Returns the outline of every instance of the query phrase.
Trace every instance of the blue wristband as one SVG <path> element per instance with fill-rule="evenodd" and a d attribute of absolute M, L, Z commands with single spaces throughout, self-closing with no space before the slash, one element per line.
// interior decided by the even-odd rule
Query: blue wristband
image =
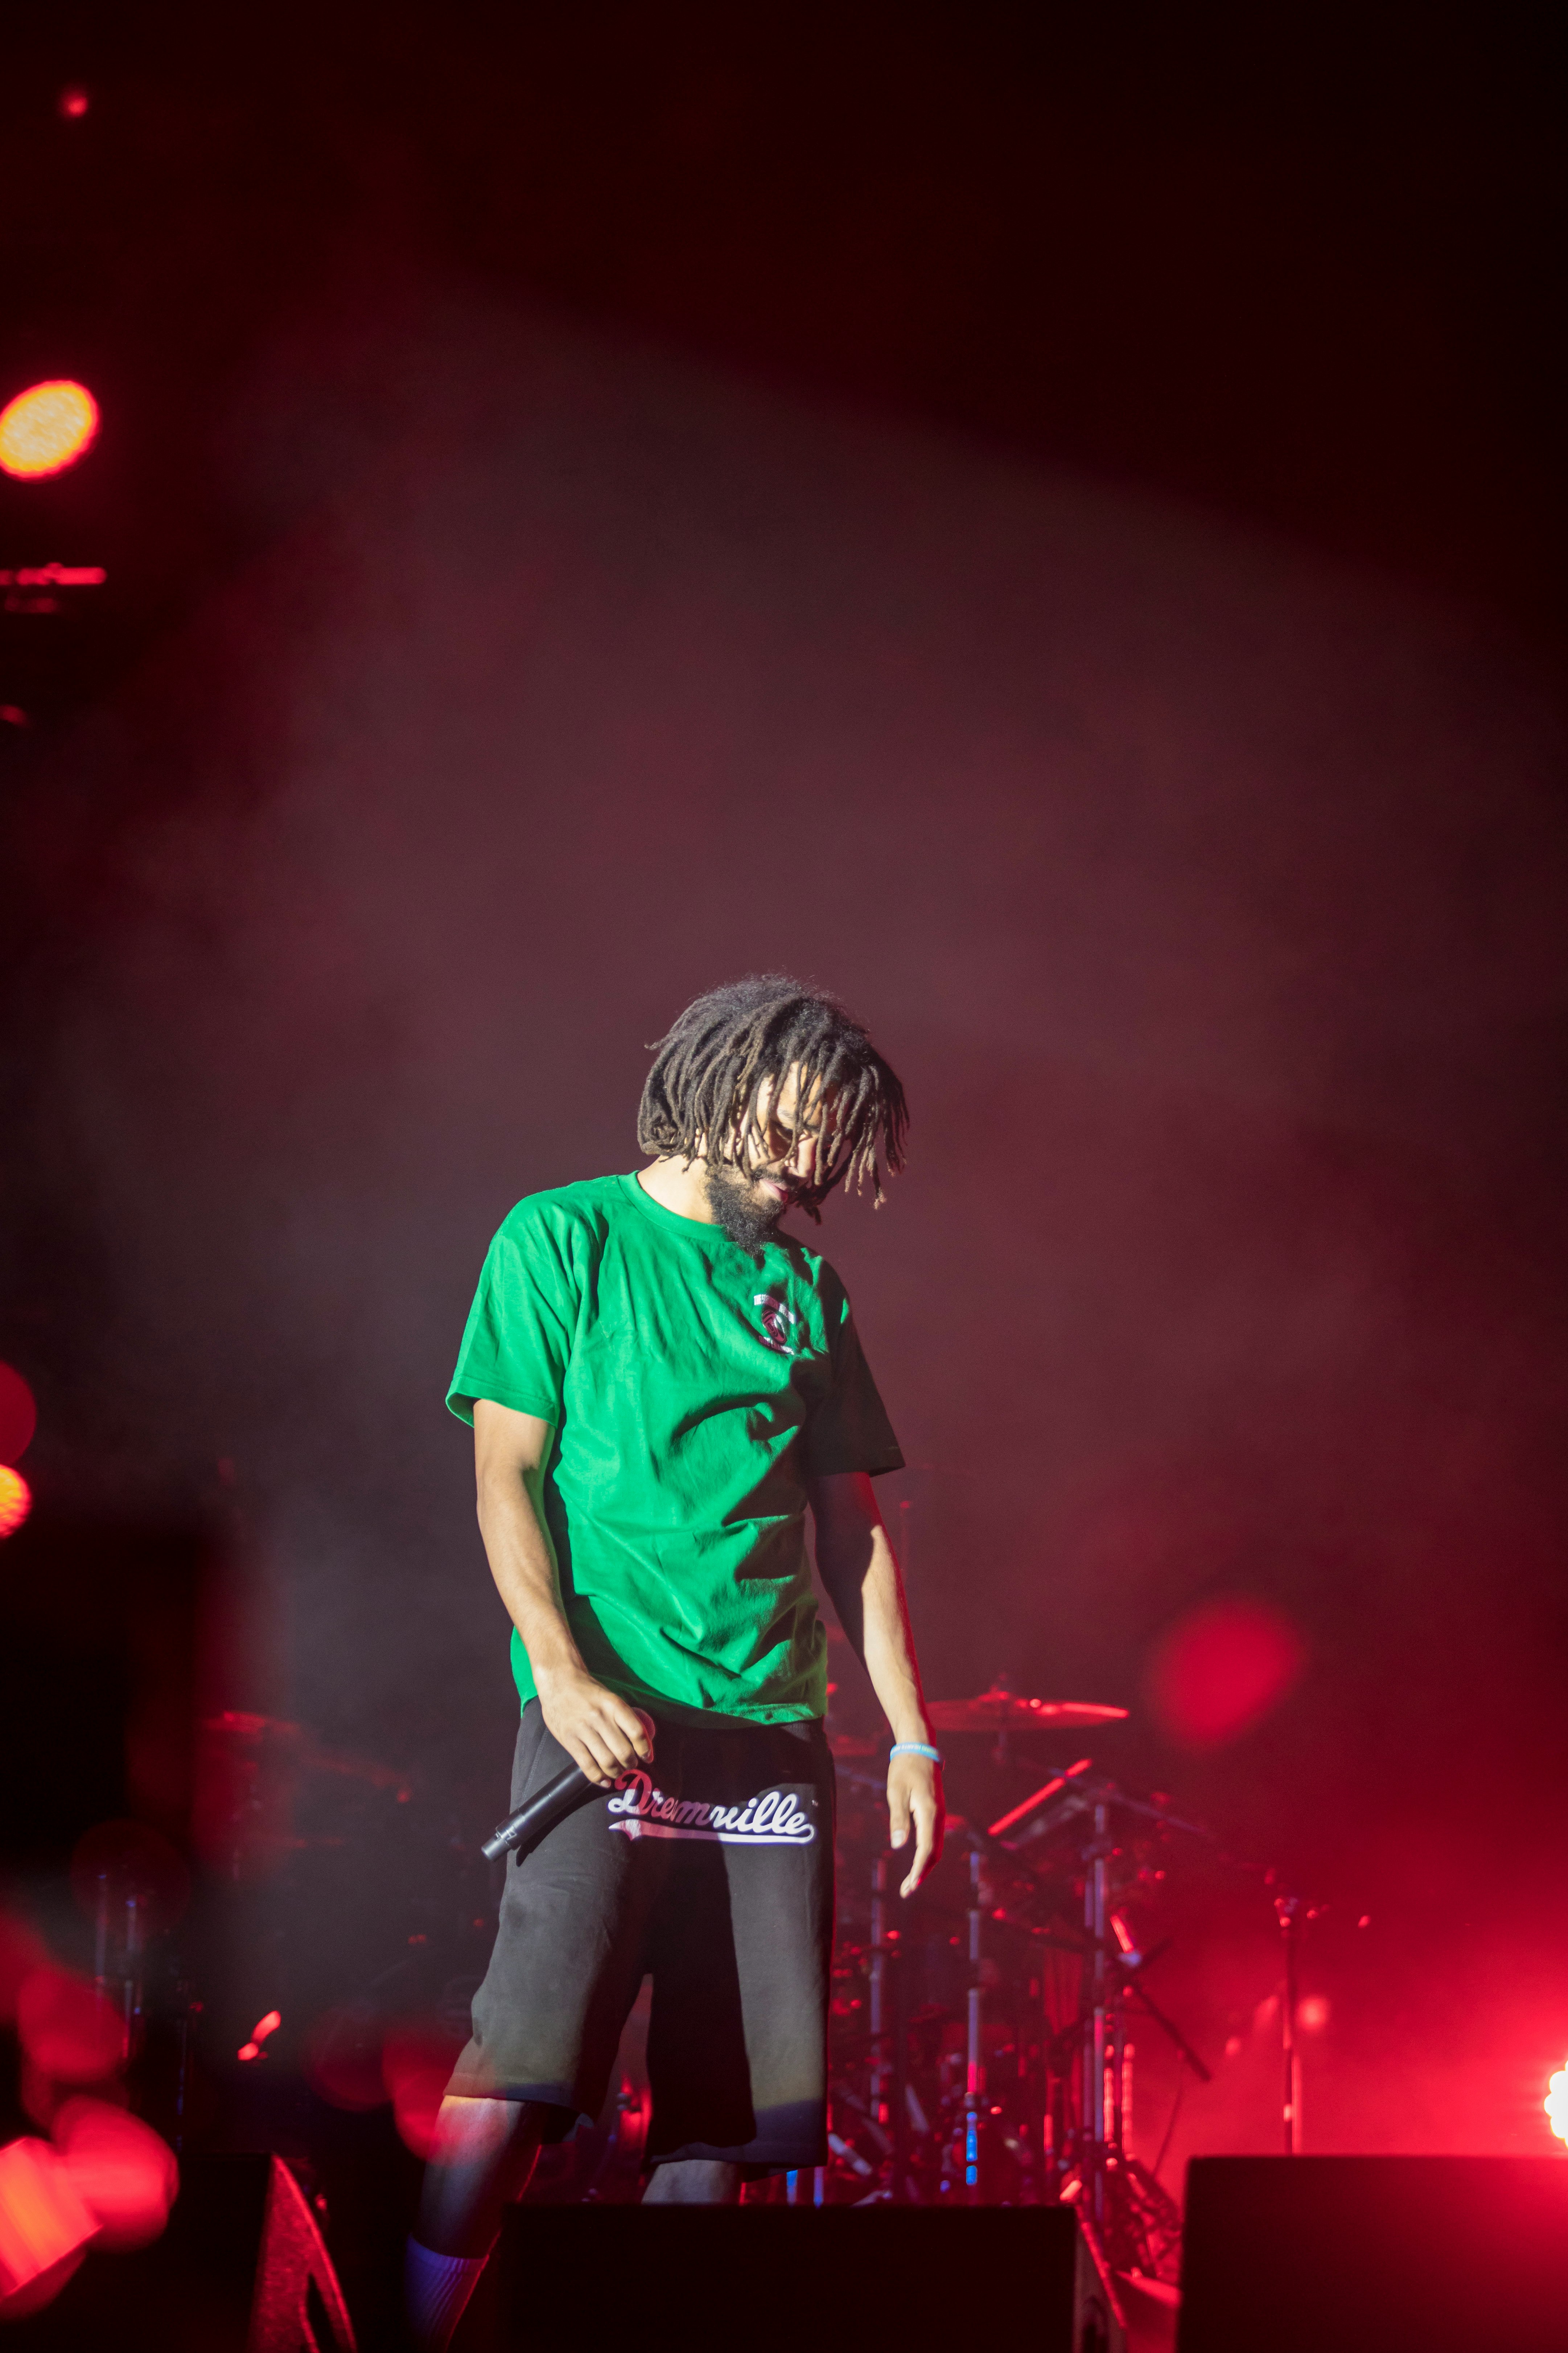
<path fill-rule="evenodd" d="M 919 1742 L 895 1742 L 889 1748 L 889 1758 L 905 1753 L 921 1756 L 939 1765 L 944 1761 L 941 1751 L 929 1744 Z"/>

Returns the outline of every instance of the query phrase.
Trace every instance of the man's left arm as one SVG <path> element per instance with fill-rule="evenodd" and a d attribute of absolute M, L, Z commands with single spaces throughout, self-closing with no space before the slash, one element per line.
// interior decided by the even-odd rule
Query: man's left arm
<path fill-rule="evenodd" d="M 867 1671 L 895 1741 L 931 1745 L 899 1567 L 867 1473 L 856 1471 L 810 1479 L 807 1490 L 816 1528 L 816 1554 L 819 1576 L 847 1638 Z M 914 1828 L 915 1854 L 900 1893 L 907 1898 L 921 1883 L 942 1852 L 944 1811 L 940 1767 L 929 1757 L 904 1754 L 889 1759 L 888 1790 L 891 1845 L 900 1850 Z"/>

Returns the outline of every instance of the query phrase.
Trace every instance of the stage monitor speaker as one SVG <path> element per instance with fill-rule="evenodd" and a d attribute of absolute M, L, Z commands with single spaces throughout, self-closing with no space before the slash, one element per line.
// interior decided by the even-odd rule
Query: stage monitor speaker
<path fill-rule="evenodd" d="M 261 2154 L 195 2159 L 183 2168 L 180 2191 L 163 2235 L 150 2245 L 126 2253 L 89 2253 L 80 2268 L 47 2308 L 3 2328 L 4 2353 L 355 2353 L 353 2328 L 311 2207 L 286 2166 L 275 2157 Z"/>
<path fill-rule="evenodd" d="M 454 2340 L 453 2353 L 491 2353 L 491 2348 L 593 2344 L 621 2336 L 647 2353 L 680 2352 L 732 2342 L 753 2353 L 865 2353 L 865 2348 L 1016 2340 L 1034 2353 L 1124 2353 L 1122 2327 L 1070 2208 L 937 2211 L 902 2208 L 523 2207 L 510 2214 L 499 2250 Z"/>
<path fill-rule="evenodd" d="M 1194 2159 L 1188 2167 L 1178 2353 L 1503 2353 L 1504 2348 L 1568 2348 L 1568 2158 L 1284 2157 Z"/>

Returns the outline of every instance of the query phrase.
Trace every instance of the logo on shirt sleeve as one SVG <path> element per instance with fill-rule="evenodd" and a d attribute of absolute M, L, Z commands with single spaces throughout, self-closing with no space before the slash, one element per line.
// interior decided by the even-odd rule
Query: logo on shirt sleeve
<path fill-rule="evenodd" d="M 805 1353 L 797 1343 L 802 1322 L 795 1310 L 775 1294 L 759 1293 L 753 1295 L 753 1303 L 759 1311 L 765 1344 L 785 1356 L 795 1357 Z"/>

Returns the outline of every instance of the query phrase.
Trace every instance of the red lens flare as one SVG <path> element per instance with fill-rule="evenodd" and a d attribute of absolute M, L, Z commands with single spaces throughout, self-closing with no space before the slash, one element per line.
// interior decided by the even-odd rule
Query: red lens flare
<path fill-rule="evenodd" d="M 0 2024 L 9 2024 L 15 2020 L 19 1990 L 24 1982 L 48 1965 L 47 1950 L 36 1931 L 29 1926 L 7 1915 L 0 1914 Z"/>
<path fill-rule="evenodd" d="M 427 2159 L 432 2151 L 437 2116 L 460 2044 L 431 2022 L 415 2020 L 393 2028 L 385 2041 L 383 2062 L 384 2082 L 392 2096 L 395 2126 L 405 2145 L 419 2158 Z"/>
<path fill-rule="evenodd" d="M 1256 1725 L 1282 1701 L 1299 1679 L 1305 1663 L 1305 1646 L 1291 1622 L 1268 1604 L 1241 1598 L 1213 1602 L 1194 1610 L 1163 1636 L 1151 1660 L 1145 1683 L 1151 1709 L 1164 1733 L 1184 1746 L 1200 1748 L 1226 1745 Z"/>
<path fill-rule="evenodd" d="M 20 2318 L 47 2303 L 65 2285 L 100 2231 L 100 2222 L 76 2189 L 65 2161 L 48 2144 L 31 2137 L 14 2140 L 0 2150 L 0 2321 Z"/>
<path fill-rule="evenodd" d="M 306 2077 L 320 2095 L 331 2105 L 350 2112 L 367 2112 L 385 2104 L 390 2094 L 383 2071 L 384 2022 L 366 2007 L 350 2006 L 327 2011 L 314 2023 L 308 2039 L 305 2058 Z"/>
<path fill-rule="evenodd" d="M 88 113 L 90 102 L 89 91 L 79 87 L 70 87 L 61 92 L 58 101 L 58 111 L 62 118 L 68 120 L 79 120 Z"/>
<path fill-rule="evenodd" d="M 99 408 L 89 390 L 72 379 L 45 380 L 20 392 L 0 412 L 0 470 L 20 480 L 39 479 L 59 472 L 80 459 L 94 441 L 99 427 Z"/>
<path fill-rule="evenodd" d="M 36 1430 L 37 1416 L 33 1392 L 22 1375 L 10 1366 L 0 1361 L 0 1464 L 15 1465 L 26 1451 Z"/>
<path fill-rule="evenodd" d="M 116 2008 L 89 1983 L 49 1965 L 30 1973 L 17 1989 L 16 2030 L 28 2061 L 40 2075 L 60 2083 L 83 2084 L 100 2081 L 115 2073 L 123 2061 L 126 2048 L 124 2021 Z"/>
<path fill-rule="evenodd" d="M 31 1491 L 20 1472 L 4 1464 L 0 1464 L 0 1540 L 13 1534 L 26 1521 L 32 1502 Z"/>
<path fill-rule="evenodd" d="M 237 2050 L 237 2056 L 242 2063 L 253 2061 L 262 2056 L 262 2045 L 282 2024 L 281 2013 L 274 2010 L 265 2014 L 253 2030 L 251 2038 Z"/>
<path fill-rule="evenodd" d="M 100 2246 L 124 2252 L 150 2242 L 162 2232 L 178 2189 L 178 2168 L 173 2150 L 152 2127 L 122 2109 L 99 2100 L 78 2097 L 65 2103 L 54 2120 L 53 2137 L 65 2163 L 72 2186 L 100 2225 Z"/>

